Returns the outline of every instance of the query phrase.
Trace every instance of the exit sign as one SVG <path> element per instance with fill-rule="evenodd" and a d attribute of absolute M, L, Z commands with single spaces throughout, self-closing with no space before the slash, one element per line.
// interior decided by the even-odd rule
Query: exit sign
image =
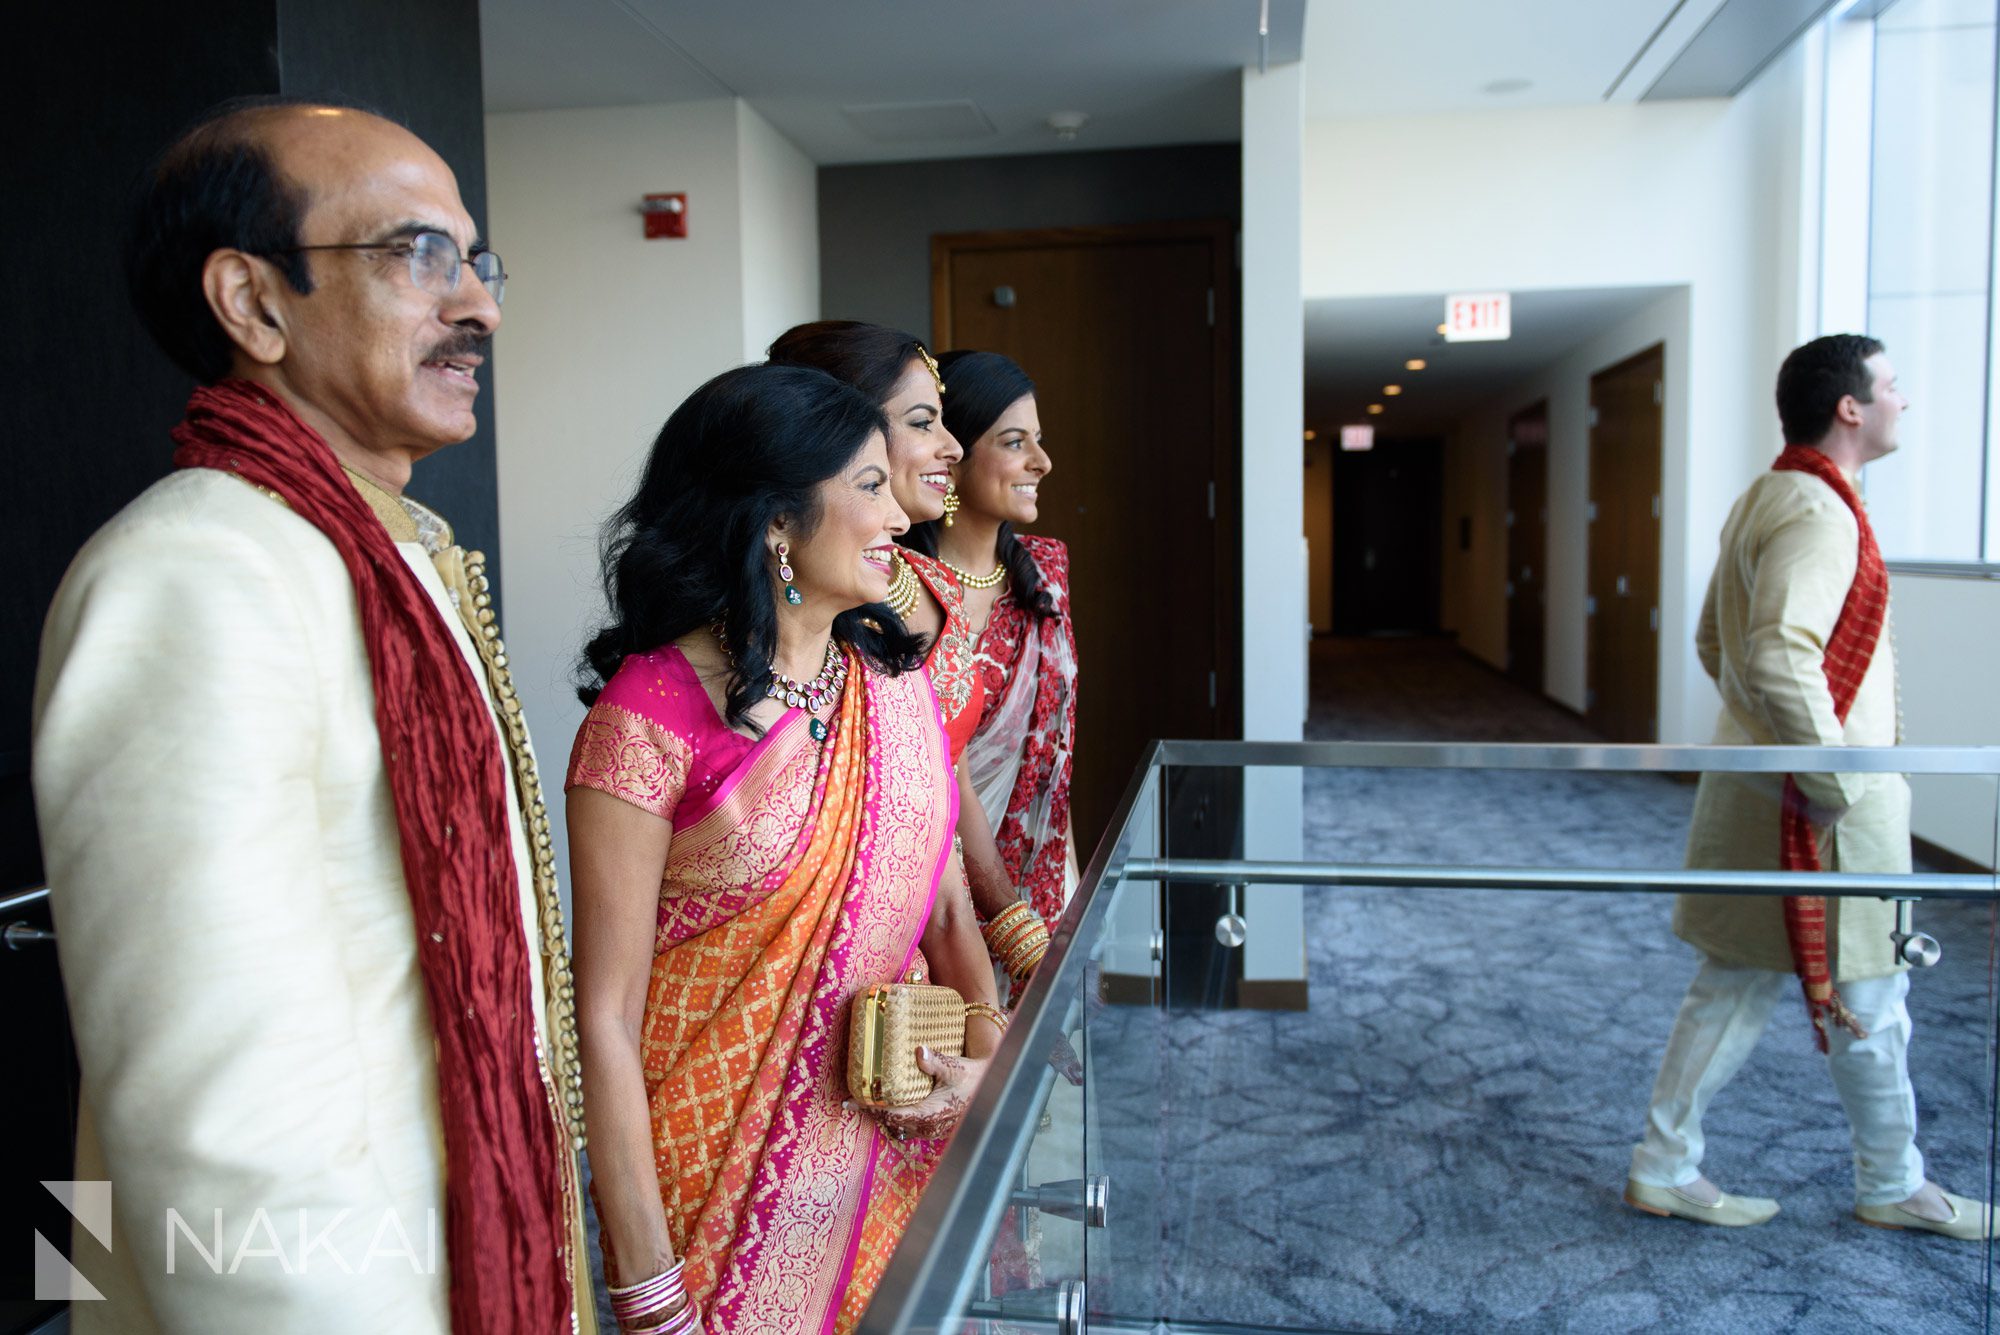
<path fill-rule="evenodd" d="M 1358 425 L 1344 425 L 1341 429 L 1340 447 L 1344 451 L 1358 452 L 1372 450 L 1374 442 L 1374 429 L 1372 425 L 1362 424 Z"/>
<path fill-rule="evenodd" d="M 1511 335 L 1511 297 L 1508 292 L 1448 295 L 1443 334 L 1447 342 L 1507 340 Z"/>

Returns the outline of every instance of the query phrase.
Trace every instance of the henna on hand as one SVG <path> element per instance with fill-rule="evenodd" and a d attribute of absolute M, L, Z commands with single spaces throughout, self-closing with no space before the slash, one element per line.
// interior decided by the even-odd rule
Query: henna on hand
<path fill-rule="evenodd" d="M 988 1065 L 986 1060 L 936 1054 L 925 1046 L 917 1049 L 917 1065 L 937 1081 L 933 1092 L 919 1103 L 905 1108 L 885 1110 L 881 1120 L 889 1134 L 899 1139 L 943 1139 L 956 1130 Z"/>

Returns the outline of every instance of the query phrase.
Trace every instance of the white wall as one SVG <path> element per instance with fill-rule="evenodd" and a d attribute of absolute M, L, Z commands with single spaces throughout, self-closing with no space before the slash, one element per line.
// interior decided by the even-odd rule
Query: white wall
<path fill-rule="evenodd" d="M 2000 651 L 2000 581 L 1896 574 L 1892 578 L 1892 625 L 1896 646 L 1905 740 L 1909 745 L 2000 745 L 2000 692 L 1994 691 L 1992 665 Z M 1996 796 L 1993 782 L 1987 779 L 1913 776 L 1912 832 L 1987 867 L 1996 865 Z M 1893 456 L 1875 467 L 1894 466 Z"/>
<path fill-rule="evenodd" d="M 545 769 L 565 884 L 568 868 L 559 779 L 583 711 L 571 686 L 577 654 L 602 614 L 596 550 L 601 524 L 629 493 L 646 452 L 669 412 L 697 385 L 763 347 L 782 327 L 764 332 L 763 323 L 815 313 L 818 287 L 810 163 L 732 99 L 676 105 L 497 114 L 486 120 L 490 231 L 511 272 L 504 323 L 496 342 L 496 417 L 505 632 L 512 666 Z M 684 190 L 689 196 L 687 239 L 647 241 L 637 207 L 643 194 Z"/>
<path fill-rule="evenodd" d="M 1304 294 L 1307 300 L 1465 290 L 1686 285 L 1686 352 L 1677 399 L 1670 349 L 1669 418 L 1683 414 L 1679 450 L 1670 435 L 1663 498 L 1661 733 L 1665 741 L 1707 741 L 1717 701 L 1692 652 L 1692 635 L 1718 532 L 1731 499 L 1774 455 L 1779 442 L 1768 387 L 1798 325 L 1801 158 L 1807 108 L 1805 55 L 1795 47 L 1736 99 L 1309 122 L 1304 132 Z M 1581 566 L 1550 591 L 1550 619 L 1580 626 Z M 1551 490 L 1586 485 L 1581 475 L 1558 477 L 1552 455 Z M 1582 699 L 1574 680 L 1553 681 L 1566 699 Z"/>
<path fill-rule="evenodd" d="M 1306 706 L 1308 597 L 1301 549 L 1304 518 L 1299 484 L 1303 422 L 1303 304 L 1301 300 L 1301 67 L 1295 64 L 1242 73 L 1242 381 L 1243 711 L 1245 739 L 1286 741 L 1301 739 Z M 1244 978 L 1304 979 L 1303 896 L 1297 886 L 1259 886 L 1247 891 Z M 1297 860 L 1303 850 L 1303 776 L 1295 769 L 1246 770 L 1245 849 L 1252 859 Z"/>
<path fill-rule="evenodd" d="M 1497 668 L 1505 669 L 1507 624 L 1506 436 L 1509 417 L 1540 399 L 1548 400 L 1548 550 L 1544 559 L 1547 601 L 1544 688 L 1550 696 L 1580 713 L 1585 707 L 1587 636 L 1589 401 L 1591 376 L 1657 344 L 1664 344 L 1663 445 L 1669 479 L 1688 454 L 1689 291 L 1681 288 L 1669 291 L 1616 326 L 1573 349 L 1559 361 L 1459 421 L 1447 443 L 1447 541 L 1443 571 L 1444 606 L 1456 610 L 1460 645 Z M 1714 538 L 1704 546 L 1698 534 L 1689 544 L 1691 565 L 1714 564 Z M 1460 553 L 1456 543 L 1456 516 L 1472 517 L 1473 549 Z M 1697 741 L 1709 741 L 1715 719 L 1713 707 L 1694 721 Z M 1697 616 L 1708 570 L 1703 567 L 1692 594 Z"/>
<path fill-rule="evenodd" d="M 752 107 L 740 100 L 736 103 L 740 176 L 739 211 L 742 227 L 742 275 L 743 361 L 762 361 L 769 346 L 786 328 L 818 318 L 820 282 L 818 223 L 817 167 Z"/>

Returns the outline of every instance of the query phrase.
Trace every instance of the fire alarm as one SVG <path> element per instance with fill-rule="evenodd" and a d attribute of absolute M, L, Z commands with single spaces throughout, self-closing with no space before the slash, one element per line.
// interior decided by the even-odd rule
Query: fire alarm
<path fill-rule="evenodd" d="M 644 216 L 644 234 L 647 239 L 687 238 L 687 197 L 684 193 L 645 194 L 639 209 Z"/>

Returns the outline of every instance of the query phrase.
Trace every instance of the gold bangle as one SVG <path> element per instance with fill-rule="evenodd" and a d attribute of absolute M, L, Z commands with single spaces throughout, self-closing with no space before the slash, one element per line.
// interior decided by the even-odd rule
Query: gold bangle
<path fill-rule="evenodd" d="M 1030 929 L 1031 925 L 1040 922 L 1030 905 L 1022 901 L 1016 901 L 990 919 L 982 934 L 992 952 L 1002 956 L 1019 938 L 1020 934 Z"/>
<path fill-rule="evenodd" d="M 1032 912 L 1032 907 L 1026 901 L 1016 900 L 996 914 L 989 921 L 986 928 L 988 932 L 1004 931 Z"/>
<path fill-rule="evenodd" d="M 1008 953 L 1019 947 L 1034 944 L 1046 944 L 1050 938 L 1046 924 L 1038 918 L 1030 921 L 1018 932 L 1012 935 L 1007 943 Z"/>
<path fill-rule="evenodd" d="M 969 1020 L 975 1016 L 986 1019 L 993 1024 L 1004 1034 L 1008 1030 L 1009 1018 L 1006 1013 L 995 1006 L 988 1003 L 975 1001 L 966 1003 L 964 1007 L 965 1017 Z"/>
<path fill-rule="evenodd" d="M 1032 924 L 1021 924 L 1006 933 L 998 934 L 988 939 L 989 948 L 995 956 L 1003 957 L 1035 935 Z"/>
<path fill-rule="evenodd" d="M 1030 976 L 1046 954 L 1050 939 L 1045 926 L 1038 921 L 1036 925 L 1039 930 L 1029 934 L 1001 957 L 1006 971 L 1018 981 L 1023 980 Z"/>

